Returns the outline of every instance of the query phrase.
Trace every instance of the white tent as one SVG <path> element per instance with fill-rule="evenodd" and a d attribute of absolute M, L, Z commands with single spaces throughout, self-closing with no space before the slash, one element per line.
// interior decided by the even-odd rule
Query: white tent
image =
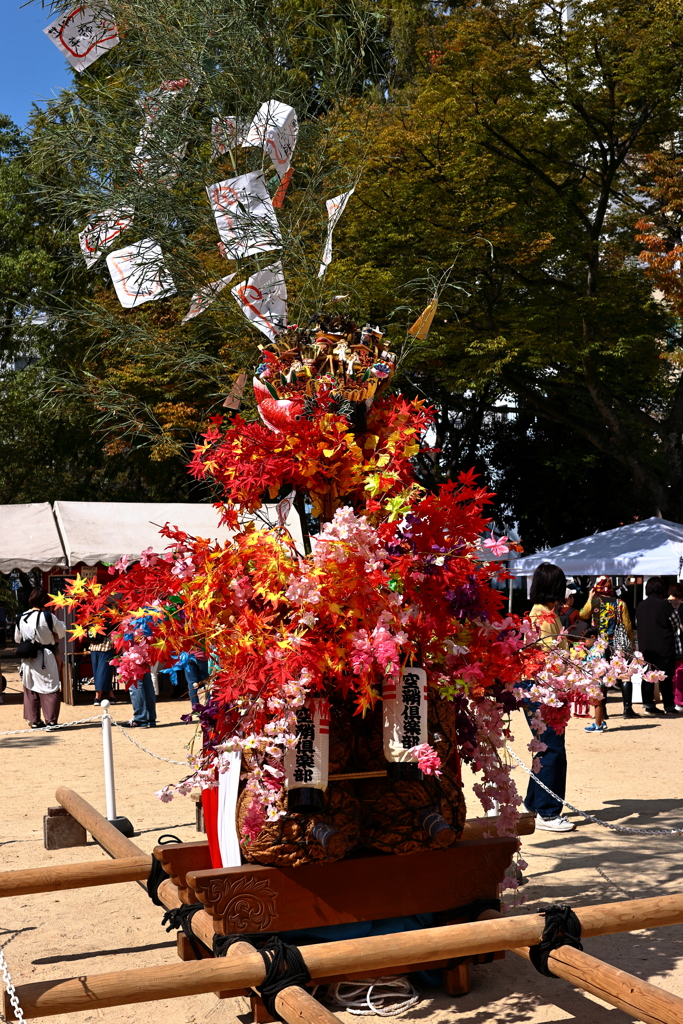
<path fill-rule="evenodd" d="M 136 559 L 146 547 L 161 553 L 170 542 L 159 534 L 159 528 L 168 524 L 192 535 L 223 543 L 231 537 L 231 531 L 219 525 L 219 514 L 212 504 L 170 503 L 85 502 L 56 501 L 53 510 L 49 503 L 0 506 L 0 572 L 7 573 L 16 568 L 26 571 L 32 568 L 49 569 L 53 567 L 75 566 L 81 563 L 91 566 L 99 562 L 114 563 L 124 554 Z M 302 531 L 299 516 L 291 506 L 285 523 L 299 551 L 303 553 Z M 275 526 L 278 522 L 277 507 L 270 505 L 251 515 L 257 526 Z"/>
<path fill-rule="evenodd" d="M 510 562 L 510 571 L 516 576 L 530 576 L 541 562 L 548 561 L 561 567 L 567 576 L 580 575 L 595 576 L 599 575 L 628 576 L 677 575 L 683 551 L 683 525 L 654 517 L 573 541 Z"/>
<path fill-rule="evenodd" d="M 45 503 L 7 505 L 0 506 L 0 573 L 8 573 L 15 568 L 25 572 L 33 568 L 47 570 L 53 567 L 67 565 L 65 555 L 50 504 Z"/>
<path fill-rule="evenodd" d="M 158 553 L 172 542 L 160 535 L 159 529 L 167 523 L 189 534 L 224 544 L 231 536 L 231 531 L 219 525 L 219 514 L 213 505 L 179 503 L 72 502 L 56 501 L 54 511 L 62 536 L 69 566 L 73 566 L 81 562 L 90 565 L 115 562 L 125 553 L 136 559 L 142 550 L 150 547 Z M 299 548 L 302 543 L 301 527 L 298 516 L 292 507 L 285 523 Z M 258 525 L 276 525 L 278 512 L 271 506 L 254 515 Z"/>

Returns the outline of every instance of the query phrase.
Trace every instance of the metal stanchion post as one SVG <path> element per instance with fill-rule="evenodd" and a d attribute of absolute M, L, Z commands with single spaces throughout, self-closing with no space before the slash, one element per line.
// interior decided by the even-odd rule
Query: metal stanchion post
<path fill-rule="evenodd" d="M 116 809 L 111 719 L 108 709 L 111 703 L 106 699 L 100 702 L 103 710 L 102 719 L 103 753 L 105 786 L 106 812 L 108 821 L 116 827 L 124 836 L 131 837 L 136 833 L 130 820 L 123 816 L 117 816 Z"/>

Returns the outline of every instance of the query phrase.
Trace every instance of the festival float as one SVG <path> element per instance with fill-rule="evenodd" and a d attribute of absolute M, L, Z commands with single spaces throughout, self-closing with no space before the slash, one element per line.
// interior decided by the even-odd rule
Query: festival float
<path fill-rule="evenodd" d="M 503 594 L 491 585 L 505 573 L 491 556 L 507 553 L 506 542 L 491 535 L 486 510 L 492 499 L 469 471 L 429 492 L 419 481 L 414 463 L 432 421 L 429 407 L 391 390 L 397 357 L 378 326 L 360 327 L 339 313 L 318 313 L 305 328 L 279 323 L 260 306 L 270 334 L 252 380 L 259 419 L 248 422 L 237 412 L 214 419 L 194 453 L 189 471 L 198 479 L 210 478 L 223 492 L 216 512 L 234 533 L 222 547 L 165 526 L 166 547 L 112 567 L 119 576 L 107 586 L 79 579 L 57 600 L 76 612 L 79 631 L 114 632 L 120 678 L 132 686 L 161 658 L 209 657 L 205 702 L 192 708 L 197 730 L 186 778 L 156 794 L 165 801 L 200 788 L 208 842 L 160 845 L 154 854 L 176 888 L 180 905 L 208 913 L 215 936 L 295 936 L 298 944 L 382 934 L 472 920 L 487 910 L 499 910 L 502 890 L 517 887 L 521 867 L 509 870 L 519 848 L 518 834 L 533 831 L 533 818 L 523 816 L 504 748 L 511 734 L 510 716 L 526 693 L 515 685 L 530 680 L 537 734 L 549 723 L 562 731 L 574 705 L 601 697 L 598 683 L 612 683 L 644 666 L 620 657 L 582 662 L 583 650 L 546 650 L 527 621 L 503 612 Z M 449 992 L 467 992 L 472 955 L 432 959 L 419 969 L 441 969 Z M 465 762 L 480 778 L 473 788 L 490 817 L 467 821 L 461 769 Z M 300 551 L 284 525 L 293 503 L 306 524 Z M 279 526 L 259 525 L 259 509 L 275 503 Z M 383 973 L 403 974 L 419 968 L 401 957 Z M 198 952 L 183 939 L 180 954 L 192 959 Z M 364 975 L 347 971 L 325 978 L 330 982 Z M 257 1019 L 266 1012 L 254 996 Z M 532 751 L 545 749 L 532 737 Z"/>

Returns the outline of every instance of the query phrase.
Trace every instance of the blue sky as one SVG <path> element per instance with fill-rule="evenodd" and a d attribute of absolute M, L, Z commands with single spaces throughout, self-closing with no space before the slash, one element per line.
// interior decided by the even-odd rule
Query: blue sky
<path fill-rule="evenodd" d="M 40 0 L 27 7 L 19 7 L 23 0 L 0 0 L 0 95 L 0 112 L 9 115 L 20 127 L 24 126 L 33 102 L 52 96 L 71 83 L 71 69 L 64 57 L 42 30 L 56 15 L 50 15 L 48 7 L 42 8 Z"/>

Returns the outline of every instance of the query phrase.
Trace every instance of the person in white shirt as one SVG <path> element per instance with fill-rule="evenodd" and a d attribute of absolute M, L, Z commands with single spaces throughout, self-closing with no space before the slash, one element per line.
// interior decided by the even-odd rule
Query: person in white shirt
<path fill-rule="evenodd" d="M 29 595 L 29 610 L 19 617 L 15 630 L 15 639 L 18 644 L 24 641 L 34 642 L 38 648 L 36 656 L 31 658 L 22 658 L 20 669 L 24 693 L 24 718 L 32 728 L 41 728 L 45 725 L 57 725 L 61 700 L 61 685 L 57 652 L 58 642 L 64 637 L 66 630 L 64 623 L 53 615 L 45 606 L 51 598 L 43 587 L 35 587 Z M 41 710 L 44 718 L 41 722 Z"/>

